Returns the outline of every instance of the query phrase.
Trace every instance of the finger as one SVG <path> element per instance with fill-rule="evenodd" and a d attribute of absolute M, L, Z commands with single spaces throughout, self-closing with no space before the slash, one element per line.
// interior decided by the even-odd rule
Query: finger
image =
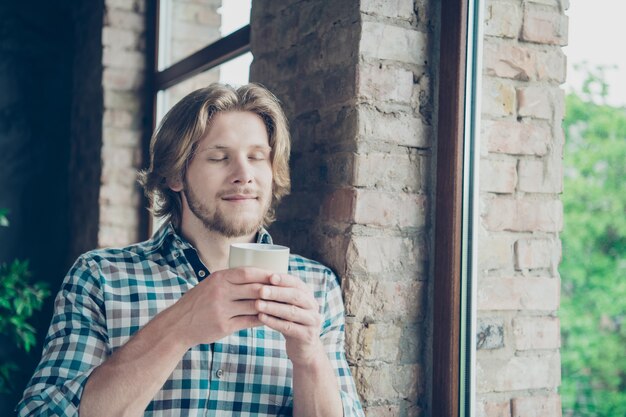
<path fill-rule="evenodd" d="M 286 337 L 292 337 L 298 339 L 305 339 L 307 335 L 307 327 L 303 325 L 275 317 L 261 312 L 258 316 L 259 321 L 269 327 L 279 332 Z"/>
<path fill-rule="evenodd" d="M 231 285 L 228 290 L 229 299 L 234 300 L 255 300 L 259 298 L 259 294 L 264 285 L 260 283 L 252 283 L 250 284 L 245 284 Z"/>
<path fill-rule="evenodd" d="M 228 269 L 221 271 L 225 274 L 225 278 L 232 284 L 241 284 L 256 283 L 269 284 L 272 272 L 265 270 L 257 268 L 251 267 L 243 267 L 239 268 Z"/>
<path fill-rule="evenodd" d="M 291 304 L 287 304 L 261 300 L 256 301 L 256 307 L 258 311 L 275 317 L 281 319 L 308 326 L 315 326 L 319 328 L 321 323 L 321 320 L 318 313 L 311 310 L 306 310 Z"/>
<path fill-rule="evenodd" d="M 312 292 L 311 288 L 299 278 L 292 275 L 286 274 L 274 274 L 270 276 L 270 283 L 275 286 L 288 287 L 298 288 L 303 290 Z"/>
<path fill-rule="evenodd" d="M 239 316 L 250 315 L 257 315 L 259 311 L 258 307 L 255 300 L 244 300 L 242 301 L 235 301 L 231 303 L 230 314 L 231 318 Z"/>
<path fill-rule="evenodd" d="M 316 300 L 310 292 L 302 290 L 298 288 L 284 287 L 269 285 L 264 285 L 260 291 L 260 298 L 267 300 L 276 301 L 288 304 L 292 304 L 302 308 L 318 311 L 319 307 Z"/>
<path fill-rule="evenodd" d="M 247 328 L 262 326 L 264 323 L 260 321 L 257 315 L 242 315 L 240 316 L 235 316 L 230 319 L 231 328 L 235 331 L 241 330 Z"/>

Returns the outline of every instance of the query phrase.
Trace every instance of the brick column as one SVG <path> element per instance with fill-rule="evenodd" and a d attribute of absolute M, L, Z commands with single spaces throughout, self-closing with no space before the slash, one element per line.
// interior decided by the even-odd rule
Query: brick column
<path fill-rule="evenodd" d="M 481 232 L 479 248 L 477 385 L 478 397 L 478 416 L 561 416 L 561 408 L 557 389 L 560 384 L 560 338 L 558 316 L 560 280 L 557 269 L 562 254 L 558 233 L 562 227 L 562 206 L 559 196 L 562 190 L 562 167 L 564 95 L 559 86 L 565 79 L 565 57 L 561 49 L 567 38 L 566 1 L 487 1 L 485 19 L 481 178 Z"/>
<path fill-rule="evenodd" d="M 331 266 L 341 276 L 347 313 L 347 355 L 368 416 L 409 415 L 427 415 L 429 410 L 430 350 L 429 298 L 431 274 L 428 261 L 432 238 L 432 204 L 433 78 L 436 72 L 431 50 L 437 41 L 432 25 L 436 15 L 435 2 L 402 0 L 391 3 L 381 0 L 355 2 L 297 1 L 274 2 L 257 0 L 252 5 L 252 52 L 255 58 L 251 70 L 251 80 L 263 83 L 283 101 L 291 126 L 293 149 L 291 162 L 293 191 L 278 210 L 279 221 L 271 228 L 276 240 L 292 247 L 293 251 L 319 260 Z"/>
<path fill-rule="evenodd" d="M 144 0 L 123 1 L 119 0 L 105 0 L 105 7 L 102 34 L 103 54 L 102 61 L 103 69 L 102 86 L 104 97 L 104 112 L 102 124 L 102 168 L 99 203 L 100 207 L 100 215 L 98 237 L 98 246 L 122 246 L 139 240 L 139 206 L 142 192 L 136 181 L 136 172 L 142 165 L 141 139 L 145 128 L 144 115 L 152 109 L 145 109 L 145 73 L 146 69 L 145 44 L 145 35 L 146 25 Z"/>

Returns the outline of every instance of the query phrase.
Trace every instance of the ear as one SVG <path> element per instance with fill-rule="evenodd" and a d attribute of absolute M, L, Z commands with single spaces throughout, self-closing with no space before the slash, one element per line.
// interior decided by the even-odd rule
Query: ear
<path fill-rule="evenodd" d="M 173 191 L 175 192 L 179 192 L 183 190 L 183 184 L 181 180 L 179 179 L 174 179 L 170 180 L 167 180 L 168 187 Z"/>

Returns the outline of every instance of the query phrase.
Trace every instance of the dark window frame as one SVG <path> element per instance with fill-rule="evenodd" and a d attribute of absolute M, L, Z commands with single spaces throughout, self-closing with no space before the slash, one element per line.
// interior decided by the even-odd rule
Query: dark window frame
<path fill-rule="evenodd" d="M 464 131 L 468 33 L 468 0 L 442 0 L 441 7 L 440 49 L 439 75 L 436 192 L 436 205 L 434 263 L 433 346 L 432 415 L 439 417 L 458 417 L 464 412 L 460 410 L 461 362 L 461 288 L 463 189 Z"/>

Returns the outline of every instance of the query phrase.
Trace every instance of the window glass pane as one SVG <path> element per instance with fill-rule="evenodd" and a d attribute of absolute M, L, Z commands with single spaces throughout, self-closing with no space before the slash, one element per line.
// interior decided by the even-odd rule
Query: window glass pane
<path fill-rule="evenodd" d="M 225 0 L 219 11 L 222 18 L 221 31 L 222 36 L 226 36 L 233 32 L 250 23 L 251 0 Z"/>
<path fill-rule="evenodd" d="M 248 52 L 219 66 L 220 70 L 220 77 L 219 81 L 222 83 L 229 84 L 235 87 L 237 87 L 248 83 L 249 79 L 249 71 L 253 58 L 252 54 Z"/>
<path fill-rule="evenodd" d="M 249 52 L 241 56 L 209 70 L 205 71 L 163 91 L 158 92 L 157 97 L 157 118 L 156 123 L 159 124 L 162 118 L 167 112 L 174 105 L 185 96 L 195 90 L 216 82 L 226 83 L 236 87 L 247 83 L 249 78 L 249 70 L 253 55 Z"/>
<path fill-rule="evenodd" d="M 175 63 L 249 23 L 251 0 L 227 0 L 222 6 L 222 0 L 197 0 L 193 2 L 186 0 L 161 0 L 159 12 L 159 51 L 158 68 L 160 72 Z"/>

